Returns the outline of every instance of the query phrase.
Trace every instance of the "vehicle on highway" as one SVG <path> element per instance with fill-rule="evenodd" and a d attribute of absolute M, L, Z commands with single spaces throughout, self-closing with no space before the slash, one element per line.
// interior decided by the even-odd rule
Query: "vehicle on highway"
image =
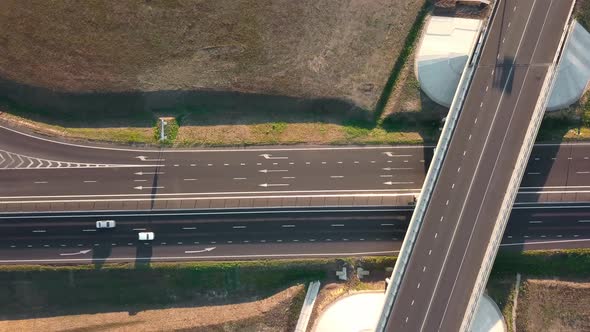
<path fill-rule="evenodd" d="M 97 221 L 96 222 L 96 227 L 97 229 L 108 228 L 112 228 L 116 227 L 116 222 L 113 220 L 99 220 Z"/>
<path fill-rule="evenodd" d="M 138 235 L 138 239 L 141 241 L 149 241 L 154 240 L 154 236 L 155 237 L 153 232 L 140 232 Z"/>

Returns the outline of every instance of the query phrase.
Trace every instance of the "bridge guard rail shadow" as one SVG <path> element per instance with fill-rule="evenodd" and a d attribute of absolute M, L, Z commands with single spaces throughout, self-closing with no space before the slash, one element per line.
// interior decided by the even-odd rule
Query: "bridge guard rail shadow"
<path fill-rule="evenodd" d="M 464 69 L 456 91 L 438 143 L 421 192 L 420 196 L 418 200 L 407 231 L 386 291 L 386 295 L 383 309 L 380 316 L 376 331 L 385 331 L 389 316 L 408 262 L 434 188 L 438 178 L 443 161 L 447 151 L 469 87 L 479 59 L 479 55 L 485 40 L 488 35 L 488 27 L 496 12 L 496 1 L 494 3 L 490 17 L 481 31 L 477 42 L 472 46 L 469 58 Z"/>
<path fill-rule="evenodd" d="M 555 74 L 558 62 L 562 53 L 566 38 L 568 38 L 573 27 L 572 20 L 572 14 L 575 4 L 574 0 L 570 9 L 568 20 L 569 23 L 565 25 L 557 51 L 543 83 L 540 95 L 534 110 L 533 117 L 530 122 L 525 136 L 524 144 L 522 145 L 516 165 L 509 182 L 509 191 L 506 193 L 492 233 L 491 240 L 488 244 L 482 264 L 478 273 L 475 285 L 472 291 L 465 315 L 464 316 L 460 331 L 469 331 L 473 318 L 478 307 L 480 298 L 483 293 L 505 229 L 509 217 L 526 167 L 542 120 L 545 112 L 551 91 L 555 82 Z"/>

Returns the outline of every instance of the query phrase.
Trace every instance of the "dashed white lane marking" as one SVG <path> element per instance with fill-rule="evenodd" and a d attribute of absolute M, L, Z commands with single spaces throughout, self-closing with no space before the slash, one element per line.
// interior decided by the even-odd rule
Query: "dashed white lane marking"
<path fill-rule="evenodd" d="M 44 233 L 47 231 L 45 230 L 34 230 L 31 232 L 36 233 Z"/>
<path fill-rule="evenodd" d="M 196 230 L 196 227 L 182 227 L 183 230 Z"/>
<path fill-rule="evenodd" d="M 426 268 L 426 266 L 423 266 L 422 272 L 425 272 Z"/>
<path fill-rule="evenodd" d="M 81 231 L 86 232 L 96 232 L 96 229 L 84 229 Z"/>
<path fill-rule="evenodd" d="M 99 181 L 93 180 L 85 180 L 82 182 L 87 183 L 96 183 Z"/>
<path fill-rule="evenodd" d="M 172 165 L 175 167 L 179 167 L 181 165 L 177 164 Z"/>
<path fill-rule="evenodd" d="M 45 181 L 36 181 L 33 183 L 38 184 L 46 184 L 49 182 Z"/>
<path fill-rule="evenodd" d="M 243 229 L 247 228 L 247 226 L 239 225 L 235 226 L 232 226 L 233 229 Z"/>
<path fill-rule="evenodd" d="M 449 200 L 447 200 L 445 204 L 446 205 L 450 204 L 449 203 Z"/>
<path fill-rule="evenodd" d="M 296 226 L 294 225 L 288 224 L 290 225 L 283 225 L 280 227 L 287 228 L 293 228 Z"/>
<path fill-rule="evenodd" d="M 294 179 L 297 177 L 292 177 L 284 176 L 286 177 L 282 177 L 282 179 Z"/>
<path fill-rule="evenodd" d="M 240 163 L 241 166 L 246 166 L 246 164 L 244 163 Z"/>
<path fill-rule="evenodd" d="M 147 229 L 143 228 L 134 228 L 131 230 L 138 231 L 144 231 Z"/>
<path fill-rule="evenodd" d="M 380 175 L 380 177 L 386 178 L 390 178 L 394 176 L 392 175 Z"/>
<path fill-rule="evenodd" d="M 544 221 L 538 220 L 532 220 L 528 221 L 528 223 L 533 224 L 539 224 L 543 222 Z"/>
<path fill-rule="evenodd" d="M 531 175 L 539 175 L 542 173 L 538 172 L 529 172 L 526 174 Z"/>
<path fill-rule="evenodd" d="M 428 255 L 430 256 L 432 252 L 432 250 L 429 250 Z"/>
<path fill-rule="evenodd" d="M 213 166 L 213 164 L 207 164 L 208 168 L 209 167 Z"/>
<path fill-rule="evenodd" d="M 471 133 L 468 138 L 468 140 L 471 140 L 472 136 Z"/>
<path fill-rule="evenodd" d="M 51 246 L 47 245 L 43 245 L 43 247 L 46 247 L 47 248 Z"/>
<path fill-rule="evenodd" d="M 394 224 L 390 223 L 384 223 L 386 224 L 381 224 L 381 226 L 394 226 Z"/>
<path fill-rule="evenodd" d="M 195 164 L 190 164 L 191 167 L 195 167 L 197 165 Z"/>
<path fill-rule="evenodd" d="M 344 224 L 331 224 L 331 227 L 344 227 Z"/>
<path fill-rule="evenodd" d="M 322 165 L 324 165 L 328 163 L 324 161 L 325 162 L 321 162 Z"/>
<path fill-rule="evenodd" d="M 344 178 L 344 176 L 330 176 L 330 178 Z"/>
<path fill-rule="evenodd" d="M 455 185 L 454 182 L 451 187 L 451 189 L 454 189 Z"/>
<path fill-rule="evenodd" d="M 575 173 L 580 174 L 590 174 L 590 171 L 578 171 Z"/>
<path fill-rule="evenodd" d="M 194 178 L 186 178 L 182 180 L 186 181 L 195 181 L 198 179 Z"/>
<path fill-rule="evenodd" d="M 149 180 L 141 179 L 135 179 L 132 181 L 137 182 L 146 182 Z"/>
<path fill-rule="evenodd" d="M 226 163 L 224 163 L 224 167 L 225 165 L 226 167 L 230 165 Z"/>
<path fill-rule="evenodd" d="M 445 216 L 441 216 L 440 221 L 441 223 L 443 221 L 444 217 Z"/>
<path fill-rule="evenodd" d="M 590 223 L 590 220 L 579 220 L 576 222 L 581 223 Z"/>
<path fill-rule="evenodd" d="M 245 180 L 248 178 L 239 177 L 237 177 L 232 179 L 236 180 Z"/>

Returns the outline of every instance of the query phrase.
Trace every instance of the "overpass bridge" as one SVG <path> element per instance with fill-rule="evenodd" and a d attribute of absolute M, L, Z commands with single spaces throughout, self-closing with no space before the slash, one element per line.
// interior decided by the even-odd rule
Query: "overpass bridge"
<path fill-rule="evenodd" d="M 486 283 L 494 259 L 545 108 L 561 49 L 566 37 L 575 0 L 497 0 L 487 28 L 465 70 L 444 128 L 387 291 L 387 297 L 377 330 L 398 331 L 467 331 Z"/>

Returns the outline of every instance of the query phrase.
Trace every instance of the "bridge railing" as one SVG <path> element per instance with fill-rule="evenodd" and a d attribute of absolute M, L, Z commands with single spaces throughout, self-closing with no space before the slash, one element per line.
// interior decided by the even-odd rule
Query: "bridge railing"
<path fill-rule="evenodd" d="M 488 33 L 488 25 L 496 11 L 495 2 L 492 10 L 492 14 L 479 34 L 477 41 L 471 48 L 470 52 L 451 105 L 436 148 L 419 198 L 417 202 L 393 271 L 386 292 L 386 296 L 383 309 L 377 326 L 376 331 L 384 331 L 404 273 L 420 229 L 422 224 L 422 221 L 436 183 L 458 119 L 469 87 L 478 62 L 480 53 Z"/>
<path fill-rule="evenodd" d="M 571 35 L 571 31 L 575 25 L 570 22 L 564 28 L 558 49 L 551 65 L 545 78 L 539 98 L 536 103 L 532 118 L 526 133 L 524 143 L 522 147 L 514 170 L 509 183 L 509 190 L 505 196 L 493 230 L 491 240 L 488 244 L 482 265 L 479 272 L 463 320 L 460 331 L 469 331 L 474 316 L 479 304 L 479 301 L 487 284 L 488 278 L 500 244 L 510 214 L 533 146 L 555 81 L 555 74 L 558 62 L 567 38 Z M 573 8 L 573 3 L 569 15 L 568 22 L 570 21 Z"/>

